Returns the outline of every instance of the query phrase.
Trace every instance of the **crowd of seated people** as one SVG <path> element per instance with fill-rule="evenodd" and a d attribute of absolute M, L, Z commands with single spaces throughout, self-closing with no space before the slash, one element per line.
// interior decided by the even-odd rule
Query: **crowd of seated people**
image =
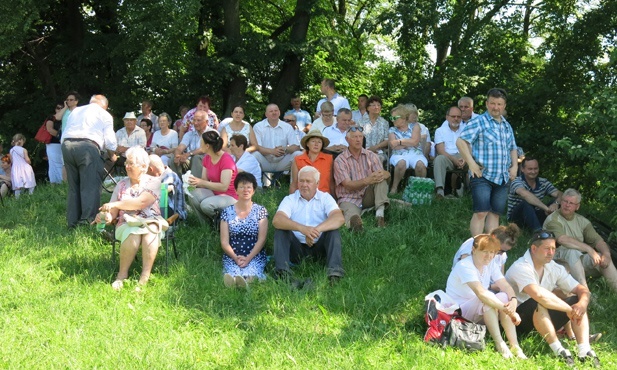
<path fill-rule="evenodd" d="M 166 112 L 156 116 L 149 101 L 143 101 L 141 117 L 127 111 L 123 119 L 124 125 L 116 134 L 116 154 L 123 158 L 128 177 L 118 184 L 110 202 L 103 205 L 94 222 L 117 220 L 115 236 L 121 243 L 119 272 L 112 286 L 121 290 L 138 247 L 143 249 L 143 268 L 139 283 L 147 283 L 159 243 L 159 230 L 144 230 L 132 225 L 123 215 L 161 215 L 158 205 L 162 183 L 172 184 L 180 194 L 169 206 L 182 220 L 187 218 L 181 176 L 190 168 L 188 202 L 198 217 L 218 223 L 223 257 L 222 280 L 227 287 L 247 287 L 251 281 L 265 279 L 265 242 L 268 229 L 268 211 L 252 201 L 256 191 L 271 184 L 267 173 L 290 173 L 289 195 L 284 198 L 273 216 L 275 277 L 289 281 L 296 287 L 308 283 L 295 278 L 293 265 L 308 257 L 324 261 L 329 281 L 335 285 L 344 275 L 340 229 L 344 225 L 353 232 L 364 231 L 363 213 L 374 209 L 376 227 L 386 227 L 385 212 L 391 201 L 388 195 L 399 191 L 399 184 L 409 169 L 418 177 L 426 177 L 433 163 L 436 197 L 445 197 L 447 171 L 468 169 L 457 143 L 465 126 L 474 124 L 473 99 L 462 97 L 456 106 L 447 107 L 445 121 L 435 132 L 433 143 L 428 128 L 418 121 L 418 108 L 412 104 L 400 104 L 391 110 L 389 120 L 382 116 L 382 102 L 379 97 L 362 95 L 358 98 L 358 110 L 352 112 L 346 99 L 337 93 L 332 80 L 324 80 L 321 86 L 326 98 L 319 102 L 313 123 L 296 95 L 292 100 L 292 108 L 283 115 L 276 104 L 266 105 L 264 119 L 252 125 L 246 121 L 243 105 L 234 106 L 230 117 L 220 122 L 210 107 L 210 100 L 205 96 L 172 127 L 172 119 Z M 529 155 L 521 164 L 521 173 L 509 186 L 508 213 L 509 225 L 496 227 L 486 234 L 477 233 L 463 243 L 455 254 L 446 292 L 461 306 L 463 316 L 472 322 L 485 323 L 498 351 L 504 357 L 526 359 L 517 337 L 535 329 L 543 336 L 555 354 L 570 364 L 572 357 L 557 338 L 555 328 L 568 327 L 568 336 L 577 338 L 579 359 L 599 362 L 590 345 L 589 324 L 586 311 L 589 300 L 586 276 L 603 274 L 612 288 L 617 289 L 617 271 L 612 263 L 607 245 L 584 218 L 576 213 L 581 201 L 581 195 L 571 188 L 562 194 L 547 180 L 538 176 L 538 161 Z M 534 233 L 529 250 L 506 271 L 507 252 L 516 245 L 523 227 Z M 9 161 L 3 159 L 3 170 L 10 171 Z M 501 328 L 510 346 L 501 338 Z M 546 272 L 551 278 L 541 279 Z"/>

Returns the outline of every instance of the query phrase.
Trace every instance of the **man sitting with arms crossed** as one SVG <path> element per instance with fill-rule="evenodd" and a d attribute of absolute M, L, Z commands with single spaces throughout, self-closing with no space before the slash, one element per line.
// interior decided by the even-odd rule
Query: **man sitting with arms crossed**
<path fill-rule="evenodd" d="M 190 168 L 192 175 L 200 179 L 202 173 L 204 156 L 201 148 L 202 134 L 210 130 L 215 130 L 208 125 L 207 112 L 199 110 L 194 113 L 193 120 L 194 130 L 188 131 L 182 138 L 181 142 L 175 150 L 174 155 L 170 157 L 170 168 L 179 175 L 182 175 L 184 168 Z"/>
<path fill-rule="evenodd" d="M 307 257 L 325 258 L 329 280 L 333 284 L 345 275 L 342 264 L 341 238 L 339 228 L 344 222 L 343 214 L 330 194 L 322 192 L 317 189 L 320 176 L 319 170 L 311 166 L 304 166 L 298 173 L 298 190 L 283 199 L 273 219 L 272 223 L 276 230 L 274 237 L 274 255 L 277 276 L 283 277 L 291 275 L 290 262 L 297 263 Z"/>
<path fill-rule="evenodd" d="M 362 127 L 352 126 L 347 132 L 346 137 L 349 147 L 334 160 L 334 177 L 339 205 L 345 217 L 345 224 L 353 231 L 363 231 L 363 226 L 361 218 L 362 209 L 376 207 L 376 219 L 378 227 L 385 227 L 384 210 L 389 203 L 388 194 L 388 181 L 390 173 L 384 170 L 380 159 L 377 154 L 362 147 L 364 136 Z"/>
<path fill-rule="evenodd" d="M 554 258 L 564 260 L 569 264 L 571 275 L 582 285 L 587 286 L 586 276 L 596 276 L 603 275 L 613 290 L 617 292 L 617 271 L 612 261 L 610 248 L 600 235 L 596 232 L 590 221 L 575 212 L 580 208 L 581 196 L 579 192 L 573 189 L 566 189 L 561 198 L 561 208 L 547 217 L 544 223 L 544 228 L 556 235 L 558 245 L 560 245 Z"/>
<path fill-rule="evenodd" d="M 517 335 L 529 333 L 534 327 L 548 344 L 555 354 L 564 360 L 568 365 L 573 366 L 574 362 L 569 351 L 563 347 L 556 334 L 556 328 L 560 328 L 570 321 L 578 344 L 578 356 L 580 361 L 591 360 L 595 366 L 599 366 L 599 360 L 589 344 L 589 324 L 587 309 L 590 299 L 590 291 L 583 285 L 578 283 L 572 276 L 568 274 L 565 268 L 553 261 L 556 246 L 555 237 L 552 233 L 541 230 L 533 234 L 531 246 L 524 256 L 518 259 L 507 271 L 506 278 L 514 290 L 519 304 L 517 312 L 521 318 L 521 323 L 517 328 Z M 557 287 L 566 294 L 572 293 L 573 295 L 563 300 L 553 293 Z"/>
<path fill-rule="evenodd" d="M 550 182 L 544 178 L 538 177 L 539 170 L 538 161 L 531 156 L 527 155 L 522 161 L 521 175 L 514 179 L 510 186 L 508 201 L 508 220 L 515 223 L 522 228 L 527 227 L 534 231 L 540 230 L 547 216 L 558 209 L 562 193 Z M 543 203 L 543 198 L 548 195 L 555 199 L 550 205 Z"/>

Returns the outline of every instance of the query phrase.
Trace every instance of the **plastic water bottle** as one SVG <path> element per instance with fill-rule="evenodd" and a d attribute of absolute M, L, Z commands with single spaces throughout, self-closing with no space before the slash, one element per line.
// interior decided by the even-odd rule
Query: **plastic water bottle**
<path fill-rule="evenodd" d="M 107 212 L 101 212 L 99 213 L 100 221 L 96 226 L 96 230 L 99 232 L 103 232 L 105 229 L 106 222 L 106 218 Z"/>

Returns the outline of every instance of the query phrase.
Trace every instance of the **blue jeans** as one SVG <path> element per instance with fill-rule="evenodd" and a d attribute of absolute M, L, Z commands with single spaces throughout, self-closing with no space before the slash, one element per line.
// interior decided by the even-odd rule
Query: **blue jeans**
<path fill-rule="evenodd" d="M 473 213 L 490 212 L 499 215 L 503 215 L 506 207 L 509 186 L 509 182 L 499 185 L 487 180 L 482 177 L 481 178 L 473 177 L 470 180 L 470 186 L 472 195 L 473 207 Z"/>
<path fill-rule="evenodd" d="M 527 227 L 533 231 L 541 230 L 543 223 L 547 217 L 544 211 L 539 209 L 525 201 L 526 200 L 521 200 L 520 203 L 513 208 L 509 216 L 509 220 L 515 223 L 522 228 Z"/>

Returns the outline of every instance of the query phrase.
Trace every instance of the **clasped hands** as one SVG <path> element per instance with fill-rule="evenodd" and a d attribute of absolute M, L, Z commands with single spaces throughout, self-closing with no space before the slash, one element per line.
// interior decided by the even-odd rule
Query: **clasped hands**
<path fill-rule="evenodd" d="M 306 238 L 306 242 L 305 243 L 310 247 L 312 247 L 321 234 L 321 233 L 316 227 L 308 226 L 304 226 L 300 231 L 305 237 Z"/>

